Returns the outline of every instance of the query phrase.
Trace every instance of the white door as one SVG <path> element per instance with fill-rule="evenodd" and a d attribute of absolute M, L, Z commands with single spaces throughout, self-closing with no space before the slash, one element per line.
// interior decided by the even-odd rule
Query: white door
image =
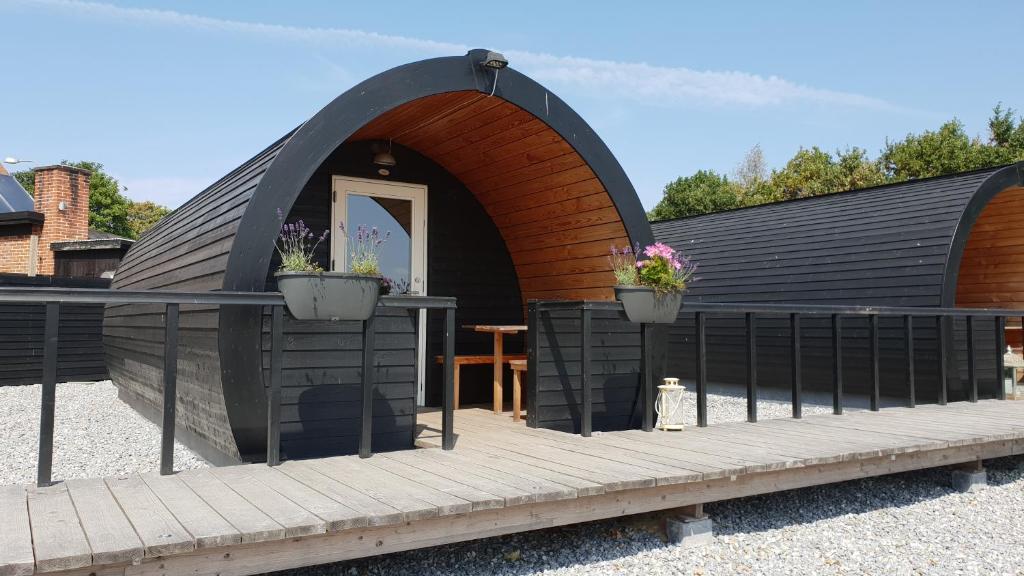
<path fill-rule="evenodd" d="M 383 234 L 391 233 L 379 250 L 380 269 L 385 278 L 390 279 L 395 287 L 391 293 L 426 294 L 427 220 L 426 186 L 357 178 L 334 176 L 332 186 L 332 221 L 331 254 L 332 270 L 347 271 L 349 263 L 348 237 L 356 235 L 359 226 L 376 227 Z M 422 310 L 419 315 L 419 339 L 417 347 L 417 403 L 422 406 L 425 402 L 426 316 Z M 344 223 L 347 234 L 340 233 L 340 223 Z"/>

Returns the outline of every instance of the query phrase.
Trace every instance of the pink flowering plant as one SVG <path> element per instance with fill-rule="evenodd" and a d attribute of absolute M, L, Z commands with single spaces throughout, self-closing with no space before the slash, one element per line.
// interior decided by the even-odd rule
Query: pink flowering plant
<path fill-rule="evenodd" d="M 697 267 L 696 263 L 664 243 L 659 242 L 648 246 L 641 252 L 639 248 L 632 250 L 628 247 L 621 250 L 612 245 L 610 261 L 618 284 L 624 286 L 641 286 L 651 288 L 660 293 L 682 292 L 686 289 L 689 282 L 693 281 Z M 638 254 L 646 258 L 637 259 Z"/>
<path fill-rule="evenodd" d="M 275 246 L 281 258 L 280 272 L 311 272 L 318 273 L 323 271 L 322 267 L 317 264 L 314 258 L 315 249 L 329 236 L 327 230 L 318 236 L 300 219 L 293 223 L 283 223 Z M 284 214 L 279 208 L 277 212 L 279 220 L 284 221 Z"/>

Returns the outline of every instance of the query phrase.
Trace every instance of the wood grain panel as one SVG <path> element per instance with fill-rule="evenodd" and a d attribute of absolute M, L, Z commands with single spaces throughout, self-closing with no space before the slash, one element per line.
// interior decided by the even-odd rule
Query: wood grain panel
<path fill-rule="evenodd" d="M 1020 224 L 1024 209 L 1024 187 L 1005 190 L 988 203 L 972 228 L 963 256 L 958 279 L 956 305 L 962 307 L 998 307 L 1024 310 L 1024 227 Z"/>
<path fill-rule="evenodd" d="M 622 247 L 629 242 L 624 226 L 607 191 L 573 146 L 540 119 L 506 101 L 474 92 L 459 92 L 423 98 L 387 112 L 358 131 L 350 140 L 389 140 L 415 150 L 437 162 L 469 188 L 499 229 L 518 272 L 522 298 L 576 298 L 611 299 L 614 279 L 606 256 L 612 243 Z"/>

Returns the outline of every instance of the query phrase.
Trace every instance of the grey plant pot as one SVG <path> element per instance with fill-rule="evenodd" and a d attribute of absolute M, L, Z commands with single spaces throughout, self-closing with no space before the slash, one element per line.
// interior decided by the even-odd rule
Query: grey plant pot
<path fill-rule="evenodd" d="M 380 277 L 338 272 L 276 272 L 276 276 L 279 290 L 283 295 L 289 310 L 297 320 L 367 320 L 374 312 L 380 292 Z"/>
<path fill-rule="evenodd" d="M 675 322 L 682 302 L 682 292 L 657 294 L 653 288 L 634 286 L 615 286 L 614 289 L 617 300 L 621 302 L 627 317 L 631 321 L 637 323 L 664 324 L 671 324 Z"/>

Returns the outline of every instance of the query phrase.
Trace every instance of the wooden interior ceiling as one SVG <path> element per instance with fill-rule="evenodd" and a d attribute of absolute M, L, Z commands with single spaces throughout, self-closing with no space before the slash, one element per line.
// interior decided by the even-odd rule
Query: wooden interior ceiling
<path fill-rule="evenodd" d="M 389 111 L 354 134 L 349 140 L 393 140 L 434 160 L 460 180 L 476 196 L 501 232 L 518 274 L 523 299 L 612 299 L 614 280 L 607 257 L 610 245 L 628 246 L 628 236 L 612 200 L 590 167 L 559 134 L 528 112 L 496 96 L 467 91 L 447 93 L 420 99 Z"/>
<path fill-rule="evenodd" d="M 995 307 L 1017 309 L 1024 309 L 1024 228 L 1020 225 L 1024 217 L 1024 188 L 1016 187 L 1001 192 L 985 207 L 973 226 L 962 258 L 958 279 L 956 305 L 960 307 Z"/>

